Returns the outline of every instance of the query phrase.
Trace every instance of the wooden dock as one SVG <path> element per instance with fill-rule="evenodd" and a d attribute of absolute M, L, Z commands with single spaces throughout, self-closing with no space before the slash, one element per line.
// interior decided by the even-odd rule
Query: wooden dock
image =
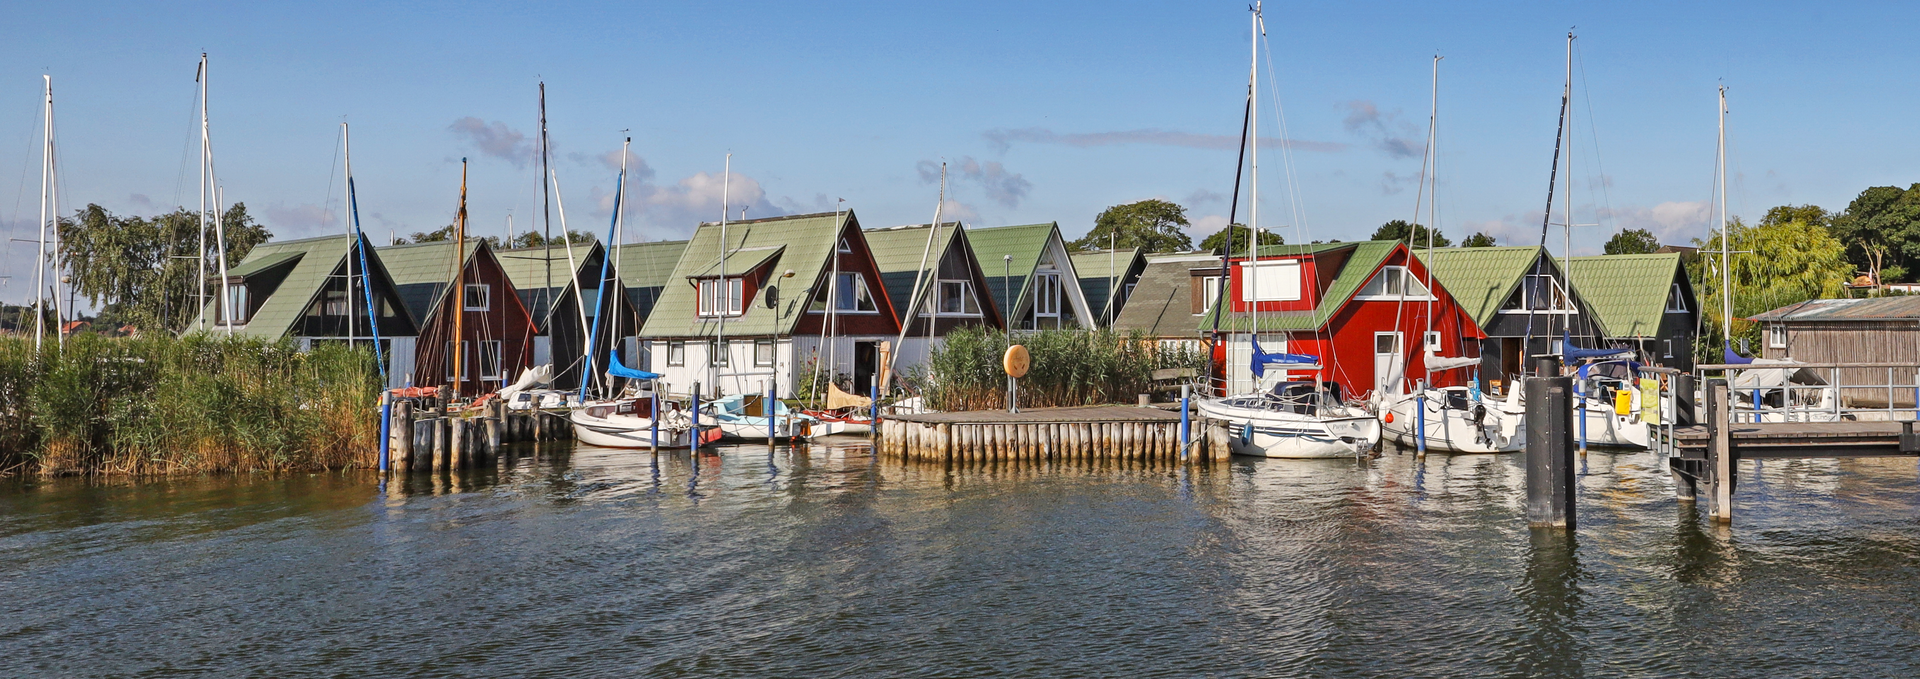
<path fill-rule="evenodd" d="M 879 433 L 880 454 L 918 461 L 963 464 L 980 464 L 1008 462 L 1113 460 L 1176 464 L 1184 459 L 1226 460 L 1226 431 L 1195 416 L 1191 421 L 1186 456 L 1181 456 L 1181 413 L 1153 407 L 1101 406 L 1027 409 L 1014 414 L 1003 411 L 969 411 L 890 416 L 882 420 Z"/>
<path fill-rule="evenodd" d="M 1920 456 L 1920 441 L 1915 440 L 1914 421 L 1895 421 L 1792 422 L 1786 423 L 1737 423 L 1728 425 L 1731 451 L 1736 458 L 1781 458 L 1891 456 Z M 1712 436 L 1708 425 L 1695 425 L 1674 428 L 1675 445 L 1682 459 L 1706 459 Z"/>

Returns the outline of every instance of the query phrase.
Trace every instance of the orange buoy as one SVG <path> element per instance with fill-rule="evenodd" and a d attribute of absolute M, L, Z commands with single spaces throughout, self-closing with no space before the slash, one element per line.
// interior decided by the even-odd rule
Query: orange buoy
<path fill-rule="evenodd" d="M 1385 414 L 1383 419 L 1385 423 L 1391 423 L 1394 421 L 1394 417 L 1393 413 L 1389 412 Z"/>

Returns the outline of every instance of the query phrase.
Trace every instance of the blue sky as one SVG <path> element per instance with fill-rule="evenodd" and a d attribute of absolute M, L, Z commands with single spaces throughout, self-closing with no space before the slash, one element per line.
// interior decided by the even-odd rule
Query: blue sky
<path fill-rule="evenodd" d="M 523 230 L 537 210 L 537 176 L 527 157 L 536 127 L 536 82 L 547 81 L 549 118 L 570 226 L 604 231 L 622 131 L 632 134 L 635 169 L 630 239 L 682 238 L 699 219 L 717 219 L 723 156 L 733 153 L 732 202 L 753 217 L 831 209 L 840 197 L 871 227 L 928 221 L 937 199 L 929 168 L 950 164 L 952 215 L 979 227 L 1056 220 L 1072 238 L 1108 205 L 1159 196 L 1188 206 L 1196 240 L 1224 224 L 1249 53 L 1247 9 L 1239 0 L 1207 3 L 667 3 L 170 4 L 22 3 L 8 9 L 12 32 L 0 46 L 0 214 L 15 238 L 29 236 L 37 205 L 41 73 L 54 75 L 65 207 L 97 203 L 119 212 L 152 213 L 195 200 L 194 66 L 202 50 L 212 57 L 212 137 L 227 200 L 244 202 L 279 238 L 339 233 L 338 122 L 350 121 L 362 220 L 375 237 L 434 228 L 452 219 L 462 156 L 472 158 L 470 211 L 476 233 L 504 233 L 509 212 Z M 1715 86 L 1730 87 L 1730 212 L 1751 217 L 1776 204 L 1808 202 L 1839 210 L 1865 186 L 1916 182 L 1915 96 L 1901 79 L 1920 59 L 1904 32 L 1916 11 L 1904 6 L 1725 3 L 1355 3 L 1266 5 L 1272 72 L 1295 147 L 1291 187 L 1276 147 L 1262 151 L 1262 222 L 1291 239 L 1363 239 L 1384 220 L 1412 217 L 1419 158 L 1401 150 L 1424 145 L 1431 55 L 1442 54 L 1439 225 L 1453 238 L 1481 229 L 1514 243 L 1537 242 L 1563 77 L 1565 31 L 1576 26 L 1574 215 L 1577 251 L 1592 251 L 1618 227 L 1645 227 L 1676 243 L 1702 234 L 1713 174 Z M 1272 100 L 1266 101 L 1262 136 L 1279 137 Z M 28 246 L 13 242 L 4 260 L 14 271 Z"/>

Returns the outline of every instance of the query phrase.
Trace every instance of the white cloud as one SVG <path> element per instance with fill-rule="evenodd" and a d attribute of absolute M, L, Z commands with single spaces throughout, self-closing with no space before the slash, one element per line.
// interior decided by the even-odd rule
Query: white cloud
<path fill-rule="evenodd" d="M 1693 238 L 1706 236 L 1712 209 L 1710 201 L 1667 201 L 1651 207 L 1632 207 L 1609 210 L 1604 208 L 1597 210 L 1600 216 L 1611 221 L 1615 231 L 1623 229 L 1644 229 L 1650 231 L 1664 244 L 1690 244 Z"/>
<path fill-rule="evenodd" d="M 328 226 L 339 226 L 343 222 L 335 211 L 315 204 L 307 203 L 290 206 L 277 201 L 262 210 L 263 223 L 277 234 L 321 230 Z"/>
<path fill-rule="evenodd" d="M 1351 133 L 1367 137 L 1376 148 L 1395 158 L 1419 158 L 1425 154 L 1425 142 L 1419 138 L 1421 131 L 1415 126 L 1399 119 L 1399 112 L 1382 113 L 1373 102 L 1364 100 L 1353 100 L 1344 105 L 1348 112 L 1343 121 L 1345 128 Z"/>
<path fill-rule="evenodd" d="M 967 183 L 978 187 L 984 191 L 987 198 L 1007 208 L 1016 208 L 1032 189 L 1032 184 L 1021 175 L 1009 171 L 999 162 L 989 161 L 983 163 L 967 155 L 949 166 L 949 181 L 954 184 Z M 917 163 L 916 168 L 923 182 L 933 184 L 939 181 L 941 164 L 935 161 L 925 160 Z"/>
<path fill-rule="evenodd" d="M 1240 137 L 1236 135 L 1202 134 L 1156 129 L 1148 129 L 1087 133 L 1059 133 L 1046 128 L 1033 127 L 1020 129 L 995 129 L 982 133 L 997 152 L 1005 153 L 1014 142 L 1057 144 L 1081 148 L 1118 145 L 1150 145 L 1217 150 L 1233 150 L 1239 147 Z M 1342 143 L 1284 139 L 1269 137 L 1261 137 L 1258 146 L 1270 148 L 1288 147 L 1307 151 L 1336 152 L 1345 150 L 1347 145 Z"/>
<path fill-rule="evenodd" d="M 468 116 L 456 120 L 449 126 L 449 130 L 472 145 L 484 155 L 506 160 L 521 168 L 536 155 L 533 142 L 526 134 L 512 128 L 499 120 L 489 124 L 476 117 Z"/>

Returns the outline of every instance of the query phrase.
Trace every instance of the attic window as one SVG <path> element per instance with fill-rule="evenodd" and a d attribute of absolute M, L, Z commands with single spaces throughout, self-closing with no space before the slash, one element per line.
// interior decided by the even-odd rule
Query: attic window
<path fill-rule="evenodd" d="M 1672 286 L 1665 312 L 1669 313 L 1685 313 L 1688 311 L 1680 284 L 1674 283 Z"/>
<path fill-rule="evenodd" d="M 1543 274 L 1530 274 L 1525 277 L 1520 288 L 1502 308 L 1502 312 L 1511 313 L 1571 313 L 1571 306 L 1566 289 L 1559 279 L 1551 275 Z"/>
<path fill-rule="evenodd" d="M 1240 264 L 1240 288 L 1243 301 L 1293 301 L 1302 299 L 1301 264 L 1296 260 L 1282 260 L 1271 262 L 1260 262 L 1257 266 L 1250 262 Z"/>
<path fill-rule="evenodd" d="M 839 241 L 837 248 L 837 252 L 842 253 L 853 253 L 849 240 L 844 238 Z"/>
<path fill-rule="evenodd" d="M 1426 299 L 1432 296 L 1417 277 L 1413 276 L 1404 266 L 1387 266 L 1365 285 L 1355 297 L 1365 299 L 1400 299 L 1403 295 L 1410 299 Z"/>
<path fill-rule="evenodd" d="M 835 313 L 878 313 L 878 307 L 862 275 L 854 272 L 840 273 L 832 286 L 831 292 L 836 298 Z M 828 286 L 824 286 L 816 293 L 809 309 L 810 313 L 823 313 L 826 309 L 826 300 L 829 293 Z"/>
<path fill-rule="evenodd" d="M 464 310 L 469 311 L 486 311 L 490 309 L 490 284 L 471 284 L 464 285 Z"/>
<path fill-rule="evenodd" d="M 719 279 L 709 278 L 700 280 L 698 284 L 699 316 L 738 316 L 743 314 L 743 279 L 739 277 L 726 277 L 724 287 Z"/>

